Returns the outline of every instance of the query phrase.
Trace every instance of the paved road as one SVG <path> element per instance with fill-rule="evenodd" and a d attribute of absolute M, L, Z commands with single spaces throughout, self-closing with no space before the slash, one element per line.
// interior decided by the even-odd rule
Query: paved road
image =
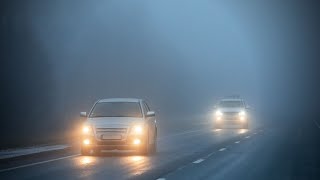
<path fill-rule="evenodd" d="M 152 157 L 143 156 L 133 153 L 120 153 L 116 152 L 110 153 L 106 153 L 98 157 L 86 156 L 80 156 L 77 151 L 57 155 L 42 159 L 35 158 L 31 160 L 11 163 L 1 164 L 0 179 L 156 179 L 160 178 L 169 179 L 300 179 L 316 179 L 320 177 L 319 146 L 320 129 L 310 120 L 302 126 L 293 126 L 289 128 L 261 128 L 254 125 L 249 131 L 235 129 L 213 130 L 210 126 L 210 122 L 199 120 L 195 121 L 193 120 L 175 127 L 159 133 L 158 148 L 158 153 Z"/>
<path fill-rule="evenodd" d="M 222 179 L 228 179 L 267 180 L 273 179 L 280 180 L 302 179 L 300 180 L 320 179 L 320 129 L 314 121 L 306 121 L 290 126 L 291 125 L 277 127 L 267 128 L 247 136 L 238 141 L 229 144 L 219 151 L 213 151 L 207 155 L 201 156 L 196 160 L 165 175 L 161 178 L 170 179 L 213 179 L 217 180 Z"/>

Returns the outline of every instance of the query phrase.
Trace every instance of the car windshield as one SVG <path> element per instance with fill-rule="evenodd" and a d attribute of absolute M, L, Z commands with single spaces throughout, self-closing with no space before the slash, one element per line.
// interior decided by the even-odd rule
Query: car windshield
<path fill-rule="evenodd" d="M 105 102 L 101 103 L 97 103 L 94 107 L 90 115 L 91 118 L 98 117 L 142 117 L 142 115 L 139 103 L 135 102 Z"/>
<path fill-rule="evenodd" d="M 219 103 L 219 107 L 243 107 L 243 105 L 242 101 L 222 101 Z"/>

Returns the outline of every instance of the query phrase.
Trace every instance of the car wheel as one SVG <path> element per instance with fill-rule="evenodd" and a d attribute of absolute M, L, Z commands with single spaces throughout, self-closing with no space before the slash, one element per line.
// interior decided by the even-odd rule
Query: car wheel
<path fill-rule="evenodd" d="M 147 134 L 146 140 L 142 147 L 141 146 L 140 153 L 143 155 L 149 155 L 150 154 L 151 146 L 149 142 L 149 134 Z"/>
<path fill-rule="evenodd" d="M 149 153 L 149 146 L 151 146 L 147 143 L 145 144 L 141 147 L 140 152 L 142 155 L 148 155 Z"/>
<path fill-rule="evenodd" d="M 154 137 L 154 142 L 153 140 L 154 143 L 152 145 L 151 149 L 150 149 L 152 154 L 155 154 L 157 151 L 157 132 Z"/>

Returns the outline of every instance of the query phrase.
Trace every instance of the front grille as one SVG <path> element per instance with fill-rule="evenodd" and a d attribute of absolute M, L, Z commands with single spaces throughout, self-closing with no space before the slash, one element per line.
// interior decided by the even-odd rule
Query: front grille
<path fill-rule="evenodd" d="M 110 128 L 96 127 L 95 130 L 96 136 L 96 140 L 102 142 L 100 143 L 105 143 L 103 142 L 109 143 L 106 141 L 110 141 L 111 144 L 111 141 L 119 141 L 119 143 L 120 143 L 126 140 L 127 136 L 127 133 L 128 129 L 126 128 Z"/>
<path fill-rule="evenodd" d="M 122 134 L 125 133 L 123 134 L 127 133 L 127 128 L 96 128 L 96 132 L 99 133 L 120 133 Z"/>
<path fill-rule="evenodd" d="M 238 112 L 225 112 L 224 115 L 227 116 L 237 116 L 238 114 Z"/>
<path fill-rule="evenodd" d="M 223 116 L 224 119 L 227 120 L 234 120 L 238 119 L 238 112 L 225 112 Z"/>
<path fill-rule="evenodd" d="M 97 145 L 126 145 L 126 142 L 124 141 L 97 141 Z"/>

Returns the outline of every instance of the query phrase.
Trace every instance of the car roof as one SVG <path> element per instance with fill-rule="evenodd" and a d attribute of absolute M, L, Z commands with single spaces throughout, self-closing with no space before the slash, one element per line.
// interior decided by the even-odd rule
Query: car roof
<path fill-rule="evenodd" d="M 101 99 L 97 102 L 138 102 L 142 101 L 142 99 L 132 98 L 109 98 L 107 99 Z"/>

